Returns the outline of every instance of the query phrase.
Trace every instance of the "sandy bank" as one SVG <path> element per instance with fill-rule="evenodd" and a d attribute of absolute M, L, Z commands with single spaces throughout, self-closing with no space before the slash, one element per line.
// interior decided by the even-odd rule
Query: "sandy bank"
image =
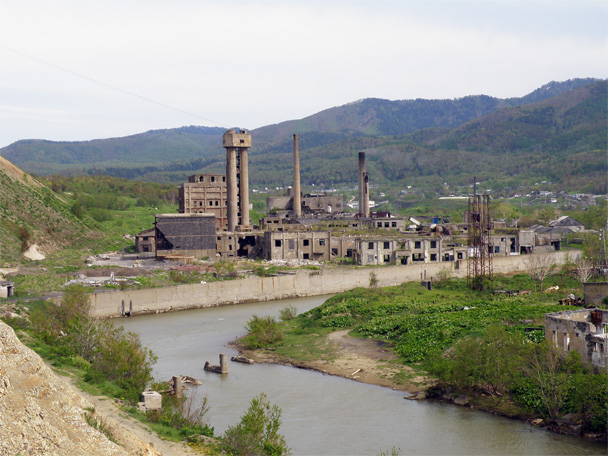
<path fill-rule="evenodd" d="M 367 339 L 354 338 L 348 335 L 348 330 L 344 330 L 330 333 L 325 342 L 333 346 L 335 356 L 330 359 L 320 359 L 312 361 L 297 361 L 281 356 L 273 351 L 248 349 L 238 340 L 229 343 L 230 347 L 236 349 L 245 356 L 259 363 L 267 363 L 288 365 L 300 368 L 315 370 L 326 374 L 338 376 L 360 382 L 394 389 L 413 394 L 422 393 L 428 385 L 426 378 L 419 376 L 412 368 L 393 362 L 399 359 L 384 343 Z"/>

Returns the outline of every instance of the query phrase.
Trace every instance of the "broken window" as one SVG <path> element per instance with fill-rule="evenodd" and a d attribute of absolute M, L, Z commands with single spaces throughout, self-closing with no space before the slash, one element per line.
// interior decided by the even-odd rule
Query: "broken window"
<path fill-rule="evenodd" d="M 374 242 L 368 242 L 368 249 L 374 249 Z"/>
<path fill-rule="evenodd" d="M 336 248 L 332 248 L 331 251 L 332 256 L 338 256 L 338 249 Z"/>
<path fill-rule="evenodd" d="M 389 228 L 390 226 L 390 222 L 384 222 L 384 226 L 385 228 Z"/>
<path fill-rule="evenodd" d="M 437 254 L 433 253 L 431 254 L 430 255 L 430 260 L 433 261 L 437 261 Z"/>
<path fill-rule="evenodd" d="M 303 259 L 306 260 L 310 259 L 309 258 L 309 254 L 308 253 L 304 253 L 303 255 Z"/>
<path fill-rule="evenodd" d="M 319 242 L 319 246 L 325 246 L 325 239 L 320 239 L 318 240 Z"/>
<path fill-rule="evenodd" d="M 391 222 L 393 228 L 396 228 L 397 226 L 397 222 Z"/>
<path fill-rule="evenodd" d="M 377 227 L 380 228 L 382 227 L 382 222 L 377 222 Z"/>
<path fill-rule="evenodd" d="M 437 241 L 433 240 L 431 241 L 430 242 L 430 248 L 434 249 L 437 248 Z"/>
<path fill-rule="evenodd" d="M 275 243 L 275 247 L 281 247 L 282 243 L 281 245 L 281 240 L 277 239 L 276 241 L 275 239 L 274 245 Z"/>
<path fill-rule="evenodd" d="M 309 246 L 309 241 L 308 239 L 304 239 L 303 242 L 303 246 Z"/>
<path fill-rule="evenodd" d="M 383 257 L 384 263 L 390 263 L 391 259 L 390 261 L 390 254 L 384 255 L 384 259 Z"/>
<path fill-rule="evenodd" d="M 383 244 L 384 249 L 390 249 L 390 242 L 386 241 Z"/>
<path fill-rule="evenodd" d="M 415 241 L 414 246 L 415 249 L 420 249 L 421 247 L 421 241 Z"/>
<path fill-rule="evenodd" d="M 463 259 L 463 254 L 462 252 L 458 252 L 457 255 L 457 259 Z"/>

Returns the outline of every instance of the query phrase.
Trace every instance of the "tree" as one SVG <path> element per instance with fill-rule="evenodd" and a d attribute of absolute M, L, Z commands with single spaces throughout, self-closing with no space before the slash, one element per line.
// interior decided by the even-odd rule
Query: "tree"
<path fill-rule="evenodd" d="M 588 281 L 591 277 L 593 272 L 593 261 L 587 258 L 581 257 L 575 262 L 576 270 L 575 268 L 574 272 L 575 277 L 583 283 Z"/>
<path fill-rule="evenodd" d="M 532 254 L 527 256 L 526 261 L 527 270 L 534 283 L 534 287 L 536 292 L 536 282 L 538 281 L 540 286 L 540 290 L 542 293 L 542 285 L 543 281 L 551 272 L 555 267 L 555 260 L 548 254 Z"/>
<path fill-rule="evenodd" d="M 281 409 L 276 405 L 271 405 L 265 394 L 261 393 L 258 397 L 253 398 L 247 411 L 241 418 L 241 422 L 237 425 L 227 429 L 223 438 L 222 449 L 231 455 L 248 456 L 268 455 L 276 456 L 289 454 L 289 449 L 286 444 L 284 437 L 278 433 L 281 422 Z"/>

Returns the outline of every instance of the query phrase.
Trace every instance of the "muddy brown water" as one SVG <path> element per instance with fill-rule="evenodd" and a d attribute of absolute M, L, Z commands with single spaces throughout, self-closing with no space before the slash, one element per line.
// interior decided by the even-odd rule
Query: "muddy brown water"
<path fill-rule="evenodd" d="M 200 397 L 207 395 L 210 408 L 207 418 L 218 436 L 230 426 L 237 424 L 253 397 L 264 392 L 272 403 L 278 404 L 283 411 L 281 430 L 295 455 L 376 455 L 397 448 L 400 455 L 550 455 L 607 454 L 604 445 L 569 436 L 563 436 L 517 421 L 470 409 L 442 403 L 409 401 L 403 399 L 405 393 L 293 367 L 261 364 L 247 365 L 229 362 L 229 375 L 222 376 L 202 370 L 206 360 L 219 365 L 219 353 L 237 354 L 225 344 L 245 333 L 244 325 L 251 316 L 278 315 L 280 308 L 293 304 L 300 313 L 322 304 L 327 297 L 311 297 L 150 315 L 118 320 L 126 329 L 138 333 L 144 344 L 159 357 L 153 371 L 156 379 L 168 380 L 175 375 L 189 375 L 201 380 L 203 385 L 188 391 Z"/>

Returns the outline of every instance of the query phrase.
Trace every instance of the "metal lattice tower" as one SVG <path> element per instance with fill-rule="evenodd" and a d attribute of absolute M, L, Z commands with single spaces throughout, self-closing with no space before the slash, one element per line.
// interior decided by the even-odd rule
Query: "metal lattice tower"
<path fill-rule="evenodd" d="M 468 250 L 467 273 L 467 283 L 470 288 L 480 290 L 487 289 L 488 285 L 493 279 L 493 264 L 492 260 L 494 248 L 491 241 L 491 235 L 492 223 L 490 210 L 489 195 L 473 195 L 468 201 L 467 221 L 468 225 Z"/>

